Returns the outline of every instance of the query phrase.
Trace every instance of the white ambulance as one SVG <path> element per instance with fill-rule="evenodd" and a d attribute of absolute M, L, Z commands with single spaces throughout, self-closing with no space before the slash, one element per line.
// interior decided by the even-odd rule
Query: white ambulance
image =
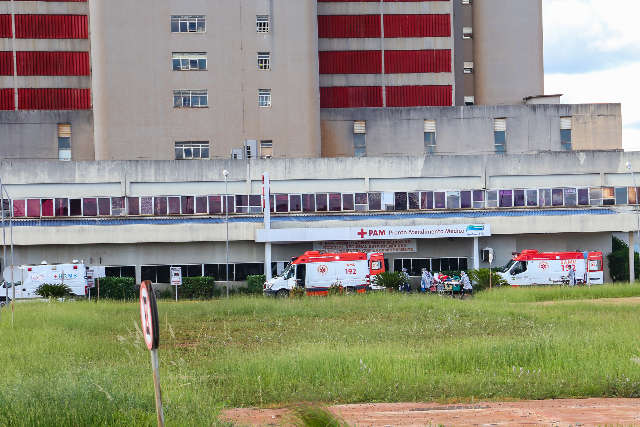
<path fill-rule="evenodd" d="M 264 284 L 264 291 L 265 295 L 287 296 L 292 289 L 297 286 L 304 287 L 307 295 L 327 295 L 329 288 L 333 285 L 341 286 L 348 290 L 361 293 L 365 292 L 374 276 L 385 271 L 384 257 L 383 253 L 358 253 L 354 252 L 342 253 L 321 253 L 317 251 L 308 251 L 295 259 L 287 266 L 281 275 L 273 278 Z"/>
<path fill-rule="evenodd" d="M 11 273 L 11 267 L 5 268 L 3 275 L 4 281 L 9 284 L 12 280 L 16 283 L 15 290 L 15 299 L 22 299 L 41 298 L 35 292 L 38 287 L 43 284 L 66 284 L 71 290 L 72 294 L 79 296 L 85 296 L 87 285 L 86 273 L 87 269 L 85 265 L 80 263 L 73 263 L 69 264 L 50 264 L 15 266 L 13 268 L 13 280 Z M 7 291 L 11 298 L 13 291 L 8 284 L 0 289 L 0 294 L 5 295 Z"/>
<path fill-rule="evenodd" d="M 513 258 L 507 265 L 504 272 L 498 274 L 512 286 L 569 284 L 569 270 L 575 270 L 576 284 L 584 284 L 595 285 L 604 283 L 603 262 L 603 252 L 539 252 L 535 250 L 525 250 Z"/>

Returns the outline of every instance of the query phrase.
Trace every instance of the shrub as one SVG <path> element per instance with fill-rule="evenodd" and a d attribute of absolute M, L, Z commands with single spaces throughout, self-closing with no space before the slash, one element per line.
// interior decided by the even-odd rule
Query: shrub
<path fill-rule="evenodd" d="M 375 284 L 378 286 L 382 286 L 388 288 L 394 289 L 398 289 L 401 284 L 404 283 L 404 278 L 400 272 L 384 272 L 375 276 Z"/>
<path fill-rule="evenodd" d="M 491 271 L 491 275 L 489 269 L 480 269 L 478 270 L 469 270 L 468 275 L 473 284 L 474 291 L 481 291 L 489 288 L 490 284 L 489 278 L 491 277 L 491 286 L 494 287 L 505 286 L 509 284 L 499 275 L 495 271 Z"/>
<path fill-rule="evenodd" d="M 629 281 L 629 248 L 627 244 L 615 237 L 613 237 L 612 248 L 612 252 L 606 256 L 607 258 L 611 277 L 614 282 L 625 282 Z M 634 268 L 635 278 L 638 279 L 640 275 L 640 257 L 637 251 L 634 255 Z"/>
<path fill-rule="evenodd" d="M 342 285 L 338 283 L 335 283 L 331 285 L 328 291 L 328 294 L 331 295 L 341 295 L 344 293 L 344 289 Z"/>
<path fill-rule="evenodd" d="M 133 300 L 138 298 L 138 288 L 135 283 L 135 279 L 131 277 L 106 277 L 100 279 L 100 297 L 102 298 L 118 300 Z"/>
<path fill-rule="evenodd" d="M 179 287 L 178 292 L 179 298 L 188 299 L 209 299 L 220 294 L 219 289 L 216 293 L 214 277 L 185 277 L 182 281 L 182 285 Z"/>
<path fill-rule="evenodd" d="M 42 284 L 36 289 L 35 293 L 40 296 L 44 298 L 62 298 L 68 296 L 72 294 L 70 287 L 65 284 Z"/>
<path fill-rule="evenodd" d="M 305 296 L 306 289 L 305 288 L 305 287 L 296 286 L 290 291 L 289 296 L 293 298 L 300 298 Z"/>
<path fill-rule="evenodd" d="M 249 294 L 263 294 L 263 286 L 266 280 L 266 275 L 248 275 L 247 278 L 247 289 Z"/>

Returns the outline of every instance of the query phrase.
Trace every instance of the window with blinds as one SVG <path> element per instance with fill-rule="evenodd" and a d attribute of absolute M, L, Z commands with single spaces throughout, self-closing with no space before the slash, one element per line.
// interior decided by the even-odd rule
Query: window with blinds
<path fill-rule="evenodd" d="M 495 153 L 506 153 L 506 134 L 507 126 L 505 118 L 495 118 L 494 121 L 494 135 Z"/>
<path fill-rule="evenodd" d="M 429 154 L 433 154 L 435 152 L 436 144 L 436 120 L 424 120 L 424 147 L 425 153 Z"/>
<path fill-rule="evenodd" d="M 569 117 L 560 117 L 560 132 L 561 146 L 563 150 L 570 151 L 572 150 L 572 117 L 568 116 Z"/>
<path fill-rule="evenodd" d="M 57 124 L 58 159 L 64 161 L 70 161 L 72 157 L 71 154 L 71 124 L 64 123 L 66 124 Z"/>

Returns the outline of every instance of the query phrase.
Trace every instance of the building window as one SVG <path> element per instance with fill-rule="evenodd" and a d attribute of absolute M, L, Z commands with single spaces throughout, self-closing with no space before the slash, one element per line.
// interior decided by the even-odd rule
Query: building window
<path fill-rule="evenodd" d="M 259 89 L 258 94 L 258 103 L 259 107 L 271 107 L 271 89 Z"/>
<path fill-rule="evenodd" d="M 473 31 L 472 27 L 463 27 L 463 39 L 471 39 L 473 36 Z"/>
<path fill-rule="evenodd" d="M 206 31 L 206 17 L 203 15 L 171 15 L 171 33 L 194 33 L 198 32 L 202 33 Z"/>
<path fill-rule="evenodd" d="M 506 153 L 506 118 L 498 118 L 494 120 L 494 131 L 495 153 Z"/>
<path fill-rule="evenodd" d="M 463 66 L 463 70 L 464 74 L 472 74 L 474 69 L 474 62 L 464 62 Z"/>
<path fill-rule="evenodd" d="M 270 25 L 269 16 L 267 15 L 258 15 L 256 18 L 256 29 L 257 33 L 269 33 L 270 31 Z"/>
<path fill-rule="evenodd" d="M 430 154 L 434 154 L 436 147 L 436 120 L 424 120 L 424 147 L 425 153 Z"/>
<path fill-rule="evenodd" d="M 571 151 L 572 147 L 572 117 L 560 117 L 560 128 L 561 148 L 567 151 Z"/>
<path fill-rule="evenodd" d="M 264 159 L 273 157 L 273 144 L 272 140 L 263 140 L 261 141 L 260 142 L 260 157 Z"/>
<path fill-rule="evenodd" d="M 64 161 L 70 161 L 72 157 L 71 154 L 71 124 L 57 124 L 58 159 Z"/>
<path fill-rule="evenodd" d="M 354 157 L 366 157 L 366 121 L 354 121 L 353 125 Z"/>
<path fill-rule="evenodd" d="M 261 70 L 270 70 L 270 52 L 259 52 L 257 55 L 257 61 L 258 69 Z"/>
<path fill-rule="evenodd" d="M 175 160 L 186 160 L 209 159 L 210 155 L 210 146 L 209 142 L 203 141 L 197 141 L 191 142 L 175 142 Z"/>
<path fill-rule="evenodd" d="M 474 96 L 465 96 L 464 99 L 464 104 L 467 106 L 471 106 L 475 104 L 475 100 Z"/>
<path fill-rule="evenodd" d="M 461 4 L 466 5 L 470 5 L 472 4 L 472 0 L 461 0 Z"/>
<path fill-rule="evenodd" d="M 174 71 L 201 71 L 207 69 L 207 58 L 206 53 L 202 52 L 197 53 L 179 52 L 174 52 L 172 55 L 172 67 Z"/>
<path fill-rule="evenodd" d="M 204 90 L 173 90 L 174 102 L 174 108 L 203 108 L 208 106 L 208 92 L 205 88 Z"/>

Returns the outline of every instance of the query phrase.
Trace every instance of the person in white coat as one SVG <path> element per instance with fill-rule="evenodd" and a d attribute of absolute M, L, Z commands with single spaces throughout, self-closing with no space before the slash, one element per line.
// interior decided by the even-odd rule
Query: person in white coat
<path fill-rule="evenodd" d="M 431 287 L 433 283 L 433 277 L 432 277 L 430 272 L 425 268 L 422 269 L 421 286 L 421 292 L 428 292 Z"/>
<path fill-rule="evenodd" d="M 573 266 L 569 266 L 568 278 L 569 282 L 569 286 L 575 286 L 576 284 L 576 275 L 575 270 Z"/>
<path fill-rule="evenodd" d="M 470 296 L 473 292 L 473 288 L 470 280 L 466 272 L 462 271 L 460 280 L 462 285 L 462 297 L 466 294 L 470 294 Z"/>

